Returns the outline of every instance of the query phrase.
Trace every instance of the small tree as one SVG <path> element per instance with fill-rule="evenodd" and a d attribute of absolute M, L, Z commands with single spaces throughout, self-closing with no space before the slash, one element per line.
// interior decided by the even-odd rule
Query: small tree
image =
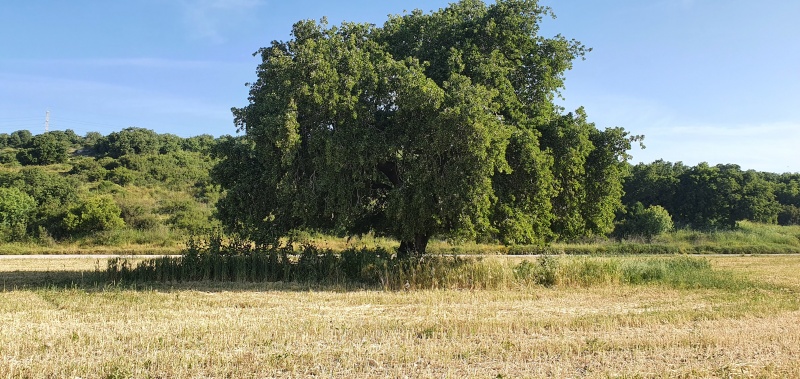
<path fill-rule="evenodd" d="M 64 219 L 64 223 L 67 230 L 71 232 L 84 233 L 117 229 L 122 227 L 126 224 L 120 216 L 121 210 L 111 197 L 107 196 L 95 196 L 84 200 L 76 207 L 69 212 Z"/>
<path fill-rule="evenodd" d="M 161 142 L 158 134 L 151 130 L 143 128 L 134 127 L 130 127 L 117 132 L 110 133 L 107 137 L 99 139 L 95 145 L 95 150 L 102 154 L 106 154 L 114 158 L 118 158 L 127 154 L 154 154 L 158 153 L 161 147 Z"/>
<path fill-rule="evenodd" d="M 63 234 L 62 223 L 65 214 L 77 202 L 78 196 L 77 190 L 80 185 L 75 178 L 69 177 L 37 167 L 24 167 L 17 173 L 9 176 L 3 180 L 3 185 L 16 187 L 36 200 L 35 212 L 31 219 L 30 226 L 45 228 L 52 236 L 59 236 Z"/>
<path fill-rule="evenodd" d="M 792 205 L 783 205 L 777 219 L 779 225 L 785 225 L 783 226 L 794 225 L 800 225 L 800 207 Z"/>
<path fill-rule="evenodd" d="M 45 165 L 65 162 L 67 158 L 68 141 L 60 139 L 55 132 L 50 132 L 34 136 L 30 142 L 26 145 L 27 149 L 20 151 L 18 155 L 18 160 L 24 164 Z"/>
<path fill-rule="evenodd" d="M 672 230 L 674 226 L 672 218 L 667 210 L 659 205 L 654 205 L 644 208 L 641 203 L 637 203 L 628 211 L 628 215 L 618 228 L 616 234 L 622 238 L 633 237 L 640 237 L 644 238 L 649 242 L 654 237 Z"/>
<path fill-rule="evenodd" d="M 32 133 L 27 130 L 19 130 L 12 133 L 11 134 L 8 139 L 8 146 L 11 147 L 20 148 L 27 144 L 33 137 Z"/>
<path fill-rule="evenodd" d="M 21 239 L 25 235 L 27 226 L 31 218 L 36 207 L 36 201 L 30 196 L 17 188 L 11 187 L 10 188 L 0 187 L 0 240 L 4 241 Z"/>

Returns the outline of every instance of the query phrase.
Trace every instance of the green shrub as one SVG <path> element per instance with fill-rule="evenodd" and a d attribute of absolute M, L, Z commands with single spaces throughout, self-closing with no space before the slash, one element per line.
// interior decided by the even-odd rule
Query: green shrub
<path fill-rule="evenodd" d="M 525 282 L 543 285 L 544 286 L 552 286 L 556 284 L 557 271 L 559 266 L 557 258 L 550 256 L 540 256 L 536 263 L 524 260 L 514 268 L 514 273 L 517 279 Z"/>
<path fill-rule="evenodd" d="M 297 251 L 287 247 L 275 248 L 262 248 L 235 239 L 225 243 L 219 234 L 203 240 L 191 239 L 181 257 L 164 257 L 142 261 L 134 267 L 124 259 L 110 262 L 105 274 L 109 281 L 174 282 L 211 281 L 226 282 L 291 282 L 318 285 L 351 286 L 377 288 L 388 290 L 449 288 L 490 289 L 542 286 L 582 287 L 610 285 L 666 285 L 678 288 L 715 288 L 736 290 L 747 287 L 748 283 L 738 278 L 714 271 L 706 259 L 682 256 L 647 258 L 569 257 L 543 256 L 534 261 L 525 260 L 515 265 L 496 260 L 485 260 L 452 256 L 426 256 L 400 260 L 384 249 L 348 249 L 339 254 L 306 244 Z"/>
<path fill-rule="evenodd" d="M 72 162 L 73 167 L 68 174 L 76 175 L 89 182 L 97 182 L 105 179 L 109 171 L 101 165 L 97 160 L 87 157 L 83 157 Z"/>
<path fill-rule="evenodd" d="M 174 227 L 182 229 L 192 233 L 199 234 L 206 233 L 217 225 L 217 221 L 212 219 L 212 209 L 206 205 L 201 203 L 190 197 L 183 194 L 166 197 L 159 202 L 159 207 L 155 210 L 160 214 L 167 215 L 166 223 Z"/>
<path fill-rule="evenodd" d="M 10 148 L 2 148 L 0 151 L 0 164 L 11 165 L 19 165 L 17 157 L 17 150 Z"/>
<path fill-rule="evenodd" d="M 46 165 L 65 162 L 67 158 L 67 151 L 69 142 L 60 139 L 55 132 L 50 132 L 34 136 L 29 143 L 25 145 L 26 149 L 19 151 L 17 159 L 23 164 Z"/>
<path fill-rule="evenodd" d="M 779 225 L 787 226 L 792 225 L 800 225 L 800 207 L 793 205 L 783 205 L 778 215 L 777 221 Z"/>
<path fill-rule="evenodd" d="M 133 154 L 139 154 L 158 153 L 161 146 L 161 142 L 157 133 L 148 129 L 134 127 L 130 127 L 117 132 L 111 132 L 108 136 L 99 139 L 95 145 L 95 149 L 102 154 L 106 154 L 111 157 L 118 158 L 124 155 Z"/>
<path fill-rule="evenodd" d="M 36 201 L 30 196 L 17 188 L 11 187 L 10 188 L 0 187 L 0 241 L 13 241 L 22 239 L 25 236 L 27 227 L 34 213 L 36 205 Z"/>
<path fill-rule="evenodd" d="M 64 221 L 65 226 L 68 231 L 76 233 L 87 233 L 117 229 L 122 227 L 126 224 L 120 216 L 121 211 L 119 207 L 110 196 L 100 195 L 102 196 L 94 196 L 83 200 L 65 216 Z"/>
<path fill-rule="evenodd" d="M 615 234 L 621 238 L 640 237 L 649 242 L 655 237 L 673 229 L 674 225 L 671 217 L 668 211 L 659 205 L 655 205 L 644 208 L 641 203 L 636 203 L 628 212 L 627 216 L 617 228 Z"/>
<path fill-rule="evenodd" d="M 128 185 L 134 183 L 139 176 L 137 172 L 128 168 L 120 166 L 113 169 L 108 173 L 107 178 L 108 180 L 121 186 Z"/>

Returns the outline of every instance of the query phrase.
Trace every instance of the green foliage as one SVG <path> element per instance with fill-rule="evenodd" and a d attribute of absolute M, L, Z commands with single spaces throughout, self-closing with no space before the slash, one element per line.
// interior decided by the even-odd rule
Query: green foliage
<path fill-rule="evenodd" d="M 655 237 L 672 230 L 674 226 L 672 218 L 666 209 L 658 205 L 654 205 L 644 208 L 642 204 L 637 202 L 633 207 L 628 210 L 628 213 L 615 232 L 620 238 L 641 237 L 649 242 Z"/>
<path fill-rule="evenodd" d="M 112 182 L 121 186 L 125 186 L 136 182 L 137 178 L 141 177 L 140 173 L 134 170 L 128 169 L 130 168 L 119 166 L 121 167 L 116 167 L 109 171 L 106 176 L 108 180 Z"/>
<path fill-rule="evenodd" d="M 800 207 L 792 205 L 783 205 L 778 215 L 778 224 L 786 226 L 791 225 L 800 225 Z"/>
<path fill-rule="evenodd" d="M 715 288 L 735 291 L 748 287 L 749 283 L 737 278 L 731 277 L 723 272 L 714 271 L 708 259 L 684 256 L 635 258 L 559 258 L 546 256 L 539 259 L 538 263 L 533 263 L 526 260 L 520 263 L 515 269 L 518 280 L 548 286 L 587 287 L 601 285 L 614 285 L 623 284 L 634 285 L 659 284 L 679 288 Z"/>
<path fill-rule="evenodd" d="M 117 160 L 121 166 L 113 170 L 110 179 L 121 185 L 134 183 L 140 185 L 153 185 L 157 184 L 175 190 L 187 190 L 193 187 L 198 183 L 207 182 L 209 178 L 209 172 L 213 164 L 209 157 L 198 153 L 179 151 L 175 151 L 165 154 L 151 154 L 127 155 Z"/>
<path fill-rule="evenodd" d="M 603 236 L 613 232 L 615 213 L 624 208 L 621 198 L 624 194 L 623 181 L 629 173 L 629 167 L 626 161 L 632 157 L 627 153 L 631 148 L 631 142 L 641 142 L 645 136 L 631 136 L 621 128 L 608 128 L 603 131 L 591 127 L 589 138 L 594 147 L 587 159 L 585 184 L 586 192 L 585 202 L 581 212 L 585 222 L 585 229 L 584 236 Z"/>
<path fill-rule="evenodd" d="M 626 205 L 631 206 L 638 202 L 643 204 L 645 207 L 653 205 L 660 205 L 669 210 L 674 210 L 679 202 L 680 197 L 676 198 L 676 195 L 680 181 L 679 177 L 689 168 L 680 163 L 682 162 L 672 163 L 661 160 L 657 160 L 648 164 L 640 163 L 632 167 L 630 175 L 624 183 L 624 194 L 623 201 Z"/>
<path fill-rule="evenodd" d="M 195 136 L 187 138 L 182 140 L 182 149 L 186 151 L 207 154 L 211 152 L 217 141 L 215 140 L 213 136 L 206 134 L 202 134 L 204 135 Z"/>
<path fill-rule="evenodd" d="M 21 164 L 46 165 L 65 162 L 67 157 L 67 152 L 69 141 L 60 139 L 55 132 L 49 132 L 35 136 L 25 145 L 26 149 L 20 151 L 17 157 Z"/>
<path fill-rule="evenodd" d="M 772 224 L 776 223 L 781 207 L 776 198 L 773 185 L 765 180 L 761 175 L 751 170 L 743 173 L 738 177 L 740 197 L 735 202 L 733 206 L 732 216 L 736 221 L 745 220 L 761 223 L 767 223 Z"/>
<path fill-rule="evenodd" d="M 48 207 L 52 206 L 56 207 L 70 204 L 77 199 L 77 192 L 78 182 L 71 178 L 37 167 L 27 167 L 20 170 L 18 174 L 14 175 L 12 184 L 29 194 L 36 200 L 39 207 L 43 206 Z"/>
<path fill-rule="evenodd" d="M 72 161 L 72 168 L 69 172 L 69 174 L 79 176 L 84 182 L 95 182 L 103 180 L 108 176 L 108 170 L 99 163 L 96 159 L 88 157 L 79 157 Z"/>
<path fill-rule="evenodd" d="M 529 282 L 549 287 L 555 285 L 557 281 L 557 272 L 559 265 L 558 259 L 552 256 L 545 255 L 538 258 L 537 263 L 535 263 L 525 260 L 520 263 L 514 268 L 514 272 L 517 279 L 525 282 Z"/>
<path fill-rule="evenodd" d="M 519 130 L 512 134 L 506 152 L 507 162 L 513 171 L 505 175 L 494 175 L 493 184 L 498 201 L 494 205 L 492 216 L 492 224 L 495 229 L 495 237 L 501 242 L 508 245 L 521 244 L 532 244 L 543 245 L 554 237 L 551 227 L 554 218 L 551 200 L 557 193 L 553 187 L 553 176 L 552 172 L 553 158 L 541 150 L 536 131 Z"/>
<path fill-rule="evenodd" d="M 180 196 L 160 200 L 157 212 L 161 214 L 167 215 L 166 223 L 177 228 L 183 229 L 193 234 L 201 234 L 206 233 L 218 225 L 212 219 L 211 209 L 203 204 L 199 203 L 189 196 Z"/>
<path fill-rule="evenodd" d="M 154 131 L 147 129 L 134 127 L 130 127 L 117 132 L 113 132 L 101 139 L 95 144 L 95 148 L 98 153 L 107 155 L 114 158 L 118 158 L 124 155 L 133 154 L 153 154 L 158 153 L 161 147 L 161 141 L 159 135 Z"/>
<path fill-rule="evenodd" d="M 547 243 L 550 239 L 602 235 L 612 230 L 614 213 L 620 206 L 620 186 L 631 138 L 622 129 L 596 130 L 581 108 L 574 114 L 561 115 L 553 100 L 563 85 L 563 73 L 587 50 L 581 43 L 558 36 L 550 39 L 537 36 L 540 19 L 549 12 L 534 1 L 499 1 L 492 5 L 465 0 L 428 15 L 420 11 L 390 18 L 382 27 L 350 23 L 331 28 L 324 22 L 302 21 L 293 26 L 292 40 L 261 49 L 257 81 L 250 86 L 250 105 L 234 110 L 236 125 L 247 134 L 221 142 L 215 152 L 222 160 L 212 173 L 227 195 L 218 204 L 220 217 L 226 227 L 262 244 L 272 244 L 298 227 L 354 236 L 369 232 L 398 238 L 400 255 L 424 252 L 431 237 L 438 236 L 456 240 L 499 239 L 506 243 Z"/>
<path fill-rule="evenodd" d="M 543 132 L 543 140 L 554 156 L 553 170 L 556 194 L 552 201 L 554 217 L 551 230 L 562 240 L 572 240 L 589 237 L 606 235 L 613 230 L 615 213 L 622 208 L 621 198 L 623 193 L 622 182 L 627 172 L 627 167 L 624 162 L 630 157 L 626 154 L 631 147 L 631 142 L 642 137 L 630 137 L 622 128 L 615 128 L 598 131 L 593 124 L 588 123 L 586 113 L 580 107 L 575 114 L 569 113 L 552 122 Z"/>
<path fill-rule="evenodd" d="M 9 147 L 17 148 L 21 148 L 28 144 L 33 137 L 32 133 L 27 130 L 17 130 L 19 131 L 12 132 L 8 138 L 7 143 Z"/>
<path fill-rule="evenodd" d="M 115 200 L 120 209 L 120 216 L 128 227 L 140 230 L 151 230 L 157 228 L 161 223 L 157 216 L 151 200 L 143 197 L 138 194 L 132 194 L 127 192 L 123 192 L 115 196 Z"/>
<path fill-rule="evenodd" d="M 63 131 L 59 130 L 50 131 L 45 134 L 51 134 L 62 144 L 69 148 L 74 147 L 79 148 L 83 142 L 83 138 L 77 135 L 72 129 L 67 129 Z"/>
<path fill-rule="evenodd" d="M 106 231 L 121 228 L 126 224 L 120 216 L 121 210 L 114 200 L 109 196 L 104 196 L 95 196 L 84 199 L 65 216 L 64 223 L 66 229 L 70 232 L 82 234 L 100 231 Z"/>
<path fill-rule="evenodd" d="M 25 235 L 27 227 L 34 213 L 36 205 L 36 200 L 16 187 L 0 187 L 0 241 L 4 242 L 9 241 L 21 240 Z"/>
<path fill-rule="evenodd" d="M 87 150 L 92 151 L 97 151 L 98 143 L 102 143 L 105 137 L 101 133 L 92 131 L 93 132 L 87 132 L 83 139 L 83 143 L 82 147 Z"/>
<path fill-rule="evenodd" d="M 288 247 L 276 248 L 260 248 L 237 239 L 226 243 L 221 235 L 215 234 L 206 239 L 191 239 L 184 254 L 179 257 L 166 257 L 144 260 L 134 266 L 126 259 L 111 259 L 104 274 L 110 282 L 187 282 L 206 281 L 229 282 L 291 282 L 318 285 L 350 286 L 396 290 L 450 288 L 491 289 L 538 285 L 546 286 L 585 287 L 601 285 L 634 285 L 657 284 L 681 288 L 713 288 L 736 290 L 748 287 L 748 283 L 712 269 L 708 259 L 683 256 L 638 258 L 584 257 L 575 258 L 569 257 L 543 256 L 532 262 L 525 260 L 517 264 L 504 263 L 500 261 L 440 256 L 431 256 L 400 259 L 381 249 L 347 249 L 339 254 L 309 245 L 303 245 L 298 252 Z"/>
<path fill-rule="evenodd" d="M 657 161 L 650 164 L 640 164 L 633 167 L 631 176 L 624 186 L 625 193 L 624 202 L 631 208 L 637 201 L 645 205 L 661 205 L 671 214 L 678 225 L 701 229 L 733 229 L 738 221 L 745 220 L 766 223 L 776 223 L 781 207 L 782 201 L 791 201 L 792 183 L 776 183 L 770 175 L 753 171 L 742 171 L 738 165 L 724 165 L 710 166 L 704 163 L 688 168 L 679 163 L 673 164 L 662 161 Z"/>
<path fill-rule="evenodd" d="M 18 153 L 16 149 L 8 148 L 2 148 L 0 151 L 0 164 L 12 166 L 20 164 L 17 159 L 17 155 Z"/>
<path fill-rule="evenodd" d="M 52 172 L 40 167 L 24 167 L 19 172 L 0 179 L 0 185 L 18 188 L 33 198 L 36 202 L 36 208 L 28 228 L 35 230 L 41 227 L 45 229 L 49 235 L 59 236 L 64 234 L 62 220 L 67 211 L 74 205 L 78 198 L 78 189 L 79 185 L 77 180 Z"/>
<path fill-rule="evenodd" d="M 158 134 L 159 144 L 159 154 L 167 154 L 179 151 L 182 149 L 184 139 L 180 137 L 173 134 Z"/>
<path fill-rule="evenodd" d="M 93 131 L 81 137 L 70 130 L 56 131 L 34 136 L 22 132 L 0 136 L 2 146 L 8 146 L 10 139 L 26 141 L 23 145 L 13 141 L 17 147 L 3 147 L 0 154 L 5 157 L 0 175 L 0 187 L 17 188 L 35 200 L 35 205 L 25 225 L 17 224 L 13 238 L 50 246 L 65 242 L 84 246 L 117 245 L 136 243 L 172 246 L 186 238 L 190 232 L 203 232 L 219 224 L 212 219 L 212 210 L 221 190 L 210 180 L 209 171 L 214 162 L 209 154 L 216 141 L 212 136 L 206 135 L 184 139 L 170 134 L 160 135 L 147 129 L 129 128 L 106 137 Z M 23 152 L 26 164 L 40 164 L 48 166 L 18 168 L 17 154 Z M 76 152 L 53 159 L 47 147 L 59 147 L 58 155 L 74 148 Z M 180 204 L 170 208 L 169 212 L 158 207 L 168 199 L 180 199 Z M 107 201 L 112 197 L 119 210 Z M 7 232 L 3 238 L 10 238 Z"/>

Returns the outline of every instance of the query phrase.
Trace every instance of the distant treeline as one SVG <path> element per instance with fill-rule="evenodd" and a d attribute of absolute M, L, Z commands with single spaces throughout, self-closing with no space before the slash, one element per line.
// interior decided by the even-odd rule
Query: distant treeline
<path fill-rule="evenodd" d="M 732 164 L 711 166 L 705 163 L 690 167 L 679 162 L 675 163 L 659 160 L 648 164 L 641 163 L 631 167 L 630 175 L 625 179 L 623 202 L 628 210 L 637 208 L 637 202 L 643 206 L 659 205 L 667 210 L 678 227 L 702 230 L 715 229 L 729 229 L 735 227 L 737 221 L 746 220 L 767 224 L 800 225 L 800 173 L 779 174 L 750 170 L 744 171 L 738 165 Z"/>

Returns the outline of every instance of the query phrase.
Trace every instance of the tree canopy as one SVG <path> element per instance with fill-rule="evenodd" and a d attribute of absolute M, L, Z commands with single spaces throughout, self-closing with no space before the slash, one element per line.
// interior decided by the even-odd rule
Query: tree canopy
<path fill-rule="evenodd" d="M 675 219 L 677 225 L 699 229 L 730 229 L 736 226 L 737 221 L 746 220 L 763 223 L 795 224 L 792 217 L 794 208 L 790 194 L 793 188 L 797 189 L 797 182 L 792 179 L 792 174 L 777 175 L 757 172 L 752 170 L 744 171 L 737 165 L 731 164 L 710 166 L 706 163 L 701 163 L 693 167 L 688 167 L 679 162 L 675 164 L 659 160 L 648 164 L 641 163 L 632 167 L 630 177 L 624 184 L 624 202 L 630 209 L 640 202 L 643 206 L 659 205 L 665 208 Z"/>
<path fill-rule="evenodd" d="M 490 6 L 479 0 L 464 0 L 429 14 L 417 10 L 401 16 L 391 16 L 382 27 L 352 22 L 330 27 L 325 20 L 296 22 L 290 41 L 276 41 L 258 51 L 262 59 L 256 81 L 250 85 L 249 105 L 233 109 L 236 126 L 246 134 L 219 144 L 215 153 L 222 159 L 212 174 L 227 192 L 218 204 L 220 218 L 228 228 L 265 245 L 301 227 L 345 234 L 375 233 L 400 239 L 400 254 L 423 252 L 431 236 L 465 239 L 499 240 L 506 243 L 541 243 L 560 238 L 575 238 L 607 233 L 613 228 L 614 212 L 621 206 L 622 182 L 632 138 L 621 127 L 598 131 L 581 109 L 566 114 L 553 102 L 564 83 L 564 73 L 589 50 L 580 43 L 560 36 L 548 38 L 539 35 L 539 22 L 551 12 L 533 0 L 500 0 Z"/>

